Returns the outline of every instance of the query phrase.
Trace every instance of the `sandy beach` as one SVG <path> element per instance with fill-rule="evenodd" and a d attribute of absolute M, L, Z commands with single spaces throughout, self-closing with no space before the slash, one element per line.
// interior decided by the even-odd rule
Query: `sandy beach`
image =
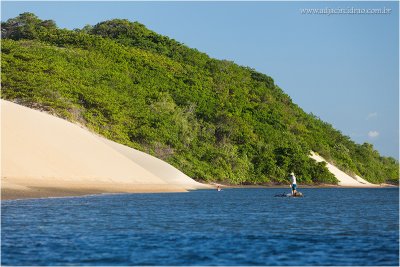
<path fill-rule="evenodd" d="M 9 199 L 68 196 L 109 193 L 185 192 L 189 190 L 215 188 L 217 184 L 208 185 L 197 182 L 169 164 L 148 154 L 114 142 L 97 135 L 77 125 L 51 115 L 10 102 L 1 100 L 1 199 Z M 340 187 L 380 187 L 366 181 L 358 176 L 353 178 L 328 162 L 327 167 L 338 179 Z M 318 162 L 326 160 L 315 153 L 310 156 Z"/>
<path fill-rule="evenodd" d="M 2 184 L 1 189 L 2 199 L 79 195 L 99 193 L 166 192 L 183 192 L 194 189 L 207 188 L 207 185 L 200 184 L 167 163 L 147 154 L 102 138 L 74 124 L 42 112 L 2 100 L 1 105 L 1 176 Z"/>

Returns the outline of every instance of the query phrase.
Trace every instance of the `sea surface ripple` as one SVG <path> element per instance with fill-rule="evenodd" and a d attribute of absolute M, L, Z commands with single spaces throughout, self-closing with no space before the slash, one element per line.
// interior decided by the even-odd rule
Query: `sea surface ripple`
<path fill-rule="evenodd" d="M 99 195 L 83 197 L 2 201 L 1 206 L 1 265 L 186 265 L 341 265 L 399 266 L 399 188 L 365 189 L 330 189 L 303 189 L 304 198 L 282 198 L 273 196 L 288 191 L 284 189 L 226 189 L 220 192 L 213 190 L 201 190 L 185 193 Z"/>

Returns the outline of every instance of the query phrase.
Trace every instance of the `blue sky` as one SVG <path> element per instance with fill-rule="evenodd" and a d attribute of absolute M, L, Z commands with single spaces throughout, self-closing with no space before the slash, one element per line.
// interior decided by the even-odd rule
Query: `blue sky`
<path fill-rule="evenodd" d="M 306 112 L 315 114 L 358 143 L 369 142 L 383 155 L 399 158 L 399 9 L 398 2 L 126 2 L 20 2 L 2 1 L 2 22 L 23 12 L 33 12 L 42 19 L 53 19 L 59 27 L 72 29 L 114 18 L 124 18 L 142 23 L 152 30 L 172 38 L 216 58 L 230 60 L 242 65 L 254 68 L 273 77 L 276 83 Z M 391 8 L 390 14 L 359 15 L 305 15 L 299 11 L 304 8 Z"/>

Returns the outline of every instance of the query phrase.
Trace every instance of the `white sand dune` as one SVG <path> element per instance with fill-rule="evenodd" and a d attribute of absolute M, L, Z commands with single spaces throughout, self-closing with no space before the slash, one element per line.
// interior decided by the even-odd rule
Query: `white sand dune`
<path fill-rule="evenodd" d="M 15 194 L 22 190 L 28 195 L 36 195 L 40 191 L 49 193 L 53 189 L 61 195 L 68 191 L 89 192 L 179 192 L 206 186 L 196 182 L 172 166 L 160 160 L 139 151 L 123 146 L 100 137 L 76 125 L 45 113 L 2 100 L 1 105 L 1 163 L 2 197 L 8 196 L 11 191 Z M 28 190 L 36 190 L 35 194 L 28 194 Z"/>
<path fill-rule="evenodd" d="M 335 175 L 335 176 L 339 181 L 338 185 L 346 187 L 369 187 L 380 186 L 371 183 L 356 175 L 356 177 L 354 178 L 347 174 L 342 171 L 335 166 L 329 163 L 322 157 L 318 155 L 314 152 L 311 152 L 311 156 L 309 156 L 318 162 L 322 162 L 323 161 L 327 163 L 327 167 L 330 172 Z"/>
<path fill-rule="evenodd" d="M 181 186 L 188 190 L 195 189 L 202 189 L 211 188 L 211 186 L 197 182 L 191 178 L 169 164 L 155 157 L 143 152 L 101 137 L 99 137 L 102 141 L 114 149 L 118 152 L 124 155 L 135 163 L 139 165 L 158 177 L 165 181 L 169 184 Z"/>

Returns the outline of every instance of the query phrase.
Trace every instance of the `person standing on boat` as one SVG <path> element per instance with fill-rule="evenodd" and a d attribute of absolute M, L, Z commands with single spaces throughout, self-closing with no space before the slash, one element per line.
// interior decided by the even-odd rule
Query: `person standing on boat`
<path fill-rule="evenodd" d="M 293 172 L 291 172 L 290 175 L 291 182 L 292 196 L 296 195 L 297 191 L 297 185 L 296 178 Z"/>

